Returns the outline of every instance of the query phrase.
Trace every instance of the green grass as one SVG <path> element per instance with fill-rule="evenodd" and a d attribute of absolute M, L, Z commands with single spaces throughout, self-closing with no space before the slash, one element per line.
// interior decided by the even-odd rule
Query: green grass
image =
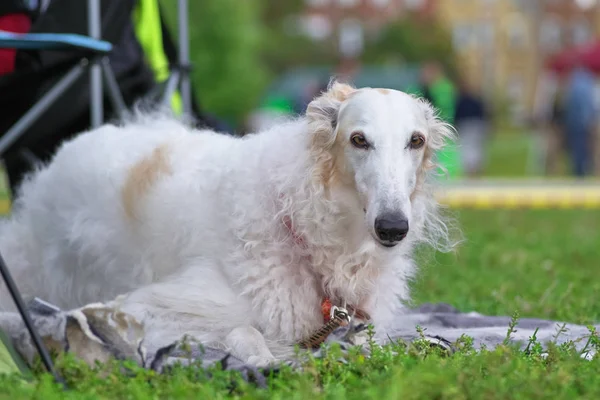
<path fill-rule="evenodd" d="M 532 146 L 532 142 L 531 133 L 524 131 L 517 131 L 515 132 L 497 132 L 491 139 L 486 149 L 487 160 L 484 170 L 484 175 L 490 177 L 521 177 L 528 174 L 528 163 Z"/>
<path fill-rule="evenodd" d="M 474 354 L 466 340 L 459 352 L 447 358 L 416 345 L 406 348 L 403 344 L 376 350 L 370 360 L 356 354 L 349 355 L 347 364 L 338 363 L 335 348 L 326 359 L 308 362 L 303 373 L 285 370 L 269 379 L 269 389 L 259 389 L 240 380 L 237 374 L 214 371 L 212 379 L 192 368 L 179 368 L 167 376 L 137 369 L 128 377 L 108 366 L 100 367 L 95 372 L 68 359 L 59 363 L 72 389 L 64 394 L 46 374 L 28 384 L 9 377 L 0 378 L 0 399 L 34 398 L 45 399 L 82 398 L 131 399 L 164 398 L 222 398 L 231 396 L 241 398 L 310 399 L 358 399 L 371 398 L 434 399 L 575 398 L 600 398 L 600 360 L 585 361 L 570 347 L 551 348 L 547 358 L 541 357 L 538 345 L 527 355 L 507 345 Z M 600 309 L 596 300 L 600 287 L 600 273 L 597 260 L 600 219 L 598 211 L 462 211 L 457 215 L 466 240 L 455 255 L 422 255 L 422 273 L 414 283 L 415 302 L 448 302 L 465 311 L 476 310 L 484 313 L 552 318 L 581 323 L 600 321 Z M 591 345 L 598 348 L 600 342 L 596 336 Z"/>
<path fill-rule="evenodd" d="M 584 324 L 600 320 L 600 311 L 595 294 L 600 292 L 600 271 L 598 267 L 600 211 L 564 210 L 557 211 L 505 210 L 463 211 L 456 216 L 465 239 L 456 254 L 438 254 L 432 257 L 425 257 L 421 265 L 421 273 L 414 287 L 417 302 L 447 301 L 464 311 L 474 310 L 495 315 L 509 315 L 518 309 L 522 316 L 533 316 L 567 320 Z"/>

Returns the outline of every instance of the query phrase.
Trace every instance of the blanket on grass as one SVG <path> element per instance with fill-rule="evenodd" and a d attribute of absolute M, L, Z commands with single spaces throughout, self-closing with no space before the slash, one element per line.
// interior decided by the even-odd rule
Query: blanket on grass
<path fill-rule="evenodd" d="M 70 352 L 92 365 L 96 361 L 104 362 L 112 358 L 133 360 L 141 366 L 163 372 L 175 363 L 187 364 L 200 361 L 199 366 L 208 368 L 220 363 L 220 368 L 238 370 L 247 379 L 264 385 L 264 373 L 219 349 L 204 347 L 187 338 L 165 347 L 146 341 L 144 327 L 132 317 L 113 308 L 110 304 L 93 304 L 71 311 L 64 311 L 36 298 L 29 305 L 31 317 L 41 337 L 50 350 L 61 352 Z M 501 316 L 487 316 L 474 312 L 464 313 L 447 304 L 425 304 L 399 315 L 393 328 L 377 343 L 384 344 L 391 340 L 401 340 L 408 343 L 417 340 L 421 340 L 450 352 L 454 352 L 454 345 L 464 335 L 472 338 L 473 347 L 478 350 L 484 347 L 490 349 L 505 342 L 509 332 L 508 341 L 524 349 L 533 336 L 543 345 L 553 342 L 559 345 L 571 341 L 586 359 L 594 356 L 593 350 L 584 351 L 593 329 L 600 330 L 600 324 L 589 327 L 556 321 L 528 318 L 518 319 L 516 326 L 511 327 L 511 317 Z M 0 328 L 10 338 L 15 349 L 29 364 L 37 357 L 35 349 L 19 313 L 0 313 Z M 330 335 L 326 343 L 338 342 L 343 352 L 352 346 L 365 343 L 366 326 L 350 324 L 346 327 L 339 328 Z M 299 360 L 287 360 L 291 366 L 300 365 Z M 320 349 L 313 351 L 313 357 L 320 357 L 322 353 Z M 364 351 L 368 354 L 368 346 L 362 346 Z"/>

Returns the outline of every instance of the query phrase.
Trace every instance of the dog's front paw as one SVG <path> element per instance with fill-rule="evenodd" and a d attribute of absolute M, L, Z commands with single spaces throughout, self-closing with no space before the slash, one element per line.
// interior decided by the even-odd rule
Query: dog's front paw
<path fill-rule="evenodd" d="M 273 357 L 255 356 L 250 356 L 247 361 L 248 364 L 255 366 L 258 368 L 264 368 L 273 367 L 279 363 L 279 361 Z"/>

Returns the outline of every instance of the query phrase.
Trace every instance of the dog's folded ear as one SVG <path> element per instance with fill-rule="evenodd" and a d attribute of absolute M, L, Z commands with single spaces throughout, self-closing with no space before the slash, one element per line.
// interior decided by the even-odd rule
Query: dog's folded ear
<path fill-rule="evenodd" d="M 437 151 L 441 149 L 450 142 L 456 141 L 456 133 L 452 125 L 444 121 L 440 116 L 439 110 L 428 101 L 421 98 L 416 98 L 425 115 L 425 116 L 430 133 L 430 139 L 428 142 L 428 147 L 433 151 Z"/>
<path fill-rule="evenodd" d="M 415 96 L 415 98 L 424 113 L 428 128 L 429 134 L 429 138 L 427 141 L 427 145 L 423 162 L 423 172 L 435 170 L 440 167 L 443 172 L 444 168 L 438 164 L 436 160 L 439 153 L 446 145 L 456 140 L 456 132 L 452 125 L 446 122 L 440 117 L 439 112 L 429 101 Z"/>
<path fill-rule="evenodd" d="M 310 102 L 307 108 L 306 115 L 309 120 L 311 130 L 316 136 L 320 136 L 324 142 L 332 142 L 335 138 L 333 134 L 336 128 L 339 110 L 341 105 L 357 89 L 347 84 L 341 83 L 337 81 L 332 81 L 329 86 L 328 90 Z"/>

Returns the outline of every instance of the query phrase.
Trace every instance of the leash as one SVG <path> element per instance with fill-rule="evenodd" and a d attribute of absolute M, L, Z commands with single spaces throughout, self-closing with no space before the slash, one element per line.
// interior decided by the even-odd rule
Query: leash
<path fill-rule="evenodd" d="M 348 326 L 352 320 L 352 316 L 366 320 L 370 320 L 369 314 L 352 306 L 346 306 L 346 300 L 341 307 L 331 305 L 330 298 L 325 298 L 322 303 L 321 308 L 324 320 L 324 325 L 322 326 L 309 337 L 299 341 L 298 345 L 303 348 L 312 349 L 316 348 L 322 344 L 332 332 L 341 327 Z M 290 234 L 293 241 L 296 245 L 303 249 L 307 249 L 307 244 L 302 236 L 296 232 L 292 223 L 292 219 L 288 216 L 284 216 L 282 222 Z"/>
<path fill-rule="evenodd" d="M 322 310 L 325 322 L 323 326 L 316 331 L 309 337 L 298 342 L 300 347 L 308 349 L 313 349 L 319 347 L 327 338 L 332 332 L 341 327 L 344 327 L 349 325 L 352 319 L 351 314 L 361 319 L 370 320 L 369 314 L 362 310 L 359 310 L 351 306 L 346 307 L 346 302 L 344 301 L 342 307 L 332 306 L 329 299 L 325 299 L 322 304 Z"/>
<path fill-rule="evenodd" d="M 351 321 L 351 317 L 344 303 L 343 307 L 332 306 L 331 308 L 329 321 L 325 323 L 325 324 L 309 337 L 297 343 L 303 348 L 312 349 L 317 347 L 324 342 L 333 331 L 340 327 L 349 325 Z"/>

